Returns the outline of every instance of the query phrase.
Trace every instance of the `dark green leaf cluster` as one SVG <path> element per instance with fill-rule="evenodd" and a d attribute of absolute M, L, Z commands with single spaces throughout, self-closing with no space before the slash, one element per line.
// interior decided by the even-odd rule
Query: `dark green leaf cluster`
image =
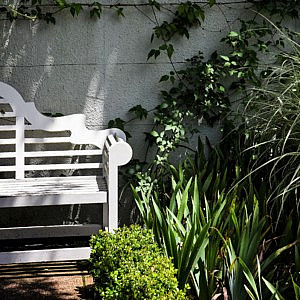
<path fill-rule="evenodd" d="M 288 16 L 294 18 L 298 18 L 299 16 L 299 0 L 259 0 L 261 1 L 253 0 L 247 0 L 251 3 L 254 3 L 256 9 L 261 12 L 272 16 L 278 16 L 282 18 L 284 18 Z"/>
<path fill-rule="evenodd" d="M 99 2 L 88 3 L 84 3 L 74 2 L 70 3 L 65 0 L 57 0 L 47 1 L 47 3 L 43 2 L 43 0 L 20 0 L 18 4 L 12 5 L 0 5 L 0 14 L 6 14 L 6 17 L 11 21 L 16 19 L 21 18 L 33 21 L 37 20 L 43 20 L 49 23 L 55 24 L 56 22 L 54 15 L 63 10 L 68 10 L 73 17 L 77 16 L 86 9 L 90 12 L 90 17 L 96 17 L 100 19 L 103 9 L 103 5 Z M 111 8 L 115 10 L 117 15 L 124 17 L 123 8 L 117 4 L 112 5 L 106 5 L 106 7 Z"/>
<path fill-rule="evenodd" d="M 203 21 L 205 17 L 203 9 L 198 5 L 189 1 L 179 4 L 175 12 L 175 16 L 171 22 L 164 21 L 161 25 L 156 26 L 154 29 L 154 34 L 156 38 L 161 39 L 165 41 L 169 41 L 175 34 L 189 38 L 189 29 L 194 26 L 201 24 L 201 20 Z M 152 38 L 153 39 L 154 35 Z"/>
<path fill-rule="evenodd" d="M 187 1 L 188 2 L 183 2 L 178 5 L 174 13 L 174 19 L 170 22 L 164 21 L 156 26 L 155 26 L 153 30 L 154 32 L 151 37 L 151 43 L 155 38 L 164 42 L 158 49 L 151 49 L 148 55 L 148 59 L 152 57 L 156 58 L 162 53 L 160 52 L 165 52 L 170 60 L 172 56 L 174 51 L 172 44 L 167 44 L 173 37 L 177 35 L 182 36 L 189 38 L 189 29 L 195 26 L 201 25 L 201 21 L 204 21 L 205 17 L 204 11 L 198 4 L 193 2 Z M 159 10 L 160 10 L 160 6 L 158 2 L 150 0 L 149 4 Z M 214 5 L 211 1 L 210 6 Z"/>
<path fill-rule="evenodd" d="M 109 233 L 105 231 L 100 231 L 98 235 L 92 236 L 90 243 L 91 247 L 91 273 L 94 279 L 96 290 L 103 299 L 138 300 L 145 299 L 161 300 L 174 299 L 181 300 L 186 299 L 184 292 L 178 289 L 178 283 L 176 277 L 176 271 L 170 259 L 164 256 L 157 244 L 153 242 L 153 237 L 149 230 L 142 229 L 137 225 L 131 225 L 133 226 L 120 228 L 113 233 Z"/>
<path fill-rule="evenodd" d="M 175 84 L 173 86 L 168 92 L 163 90 L 162 95 L 164 101 L 162 106 L 160 108 L 160 113 L 167 109 L 169 110 L 172 105 L 176 104 L 176 107 L 189 116 L 200 118 L 204 118 L 211 125 L 218 120 L 228 111 L 230 104 L 226 92 L 226 87 L 221 83 L 227 75 L 226 71 L 228 68 L 224 67 L 217 55 L 214 53 L 209 60 L 205 61 L 201 53 L 190 59 L 187 60 L 187 67 L 184 69 L 177 72 L 181 78 L 174 83 L 174 72 L 170 72 L 169 80 Z"/>

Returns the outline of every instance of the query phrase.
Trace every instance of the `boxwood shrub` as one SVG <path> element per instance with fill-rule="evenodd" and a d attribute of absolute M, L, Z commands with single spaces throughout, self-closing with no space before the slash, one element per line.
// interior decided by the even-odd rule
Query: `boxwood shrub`
<path fill-rule="evenodd" d="M 96 293 L 100 295 L 101 299 L 120 299 L 124 300 L 128 299 L 133 300 L 151 299 L 155 300 L 170 299 L 186 299 L 185 292 L 178 289 L 178 282 L 176 276 L 176 271 L 170 259 L 164 256 L 157 244 L 153 241 L 153 237 L 150 231 L 143 229 L 137 225 L 132 225 L 129 227 L 124 227 L 120 228 L 113 233 L 102 231 L 97 235 L 92 236 L 90 241 L 91 251 L 90 264 L 91 262 L 91 271 L 94 281 Z"/>

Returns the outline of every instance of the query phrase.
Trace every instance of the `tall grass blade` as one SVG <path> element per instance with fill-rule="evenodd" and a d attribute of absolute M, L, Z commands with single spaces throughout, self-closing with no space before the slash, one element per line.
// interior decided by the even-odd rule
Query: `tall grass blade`
<path fill-rule="evenodd" d="M 264 271 L 275 259 L 285 251 L 292 247 L 297 243 L 295 242 L 294 242 L 282 247 L 274 252 L 265 259 L 261 264 L 261 270 Z"/>
<path fill-rule="evenodd" d="M 251 286 L 255 294 L 256 298 L 257 299 L 259 300 L 260 299 L 256 284 L 254 278 L 249 269 L 245 263 L 240 257 L 238 260 L 241 265 L 243 269 L 243 272 L 247 280 Z"/>
<path fill-rule="evenodd" d="M 300 300 L 300 288 L 295 282 L 292 276 L 291 277 L 292 281 L 295 294 L 295 300 Z"/>
<path fill-rule="evenodd" d="M 274 286 L 268 281 L 263 277 L 262 278 L 262 279 L 266 285 L 269 290 L 275 298 L 277 300 L 285 300 Z"/>

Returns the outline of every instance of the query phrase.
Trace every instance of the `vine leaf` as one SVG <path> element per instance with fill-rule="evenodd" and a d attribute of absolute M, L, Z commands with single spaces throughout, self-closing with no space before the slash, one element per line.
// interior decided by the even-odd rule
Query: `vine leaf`
<path fill-rule="evenodd" d="M 68 6 L 67 2 L 64 0 L 56 0 L 54 1 L 58 4 L 60 8 L 64 8 L 64 7 Z M 38 1 L 32 1 L 32 3 L 35 3 L 31 5 L 36 5 L 34 4 Z"/>
<path fill-rule="evenodd" d="M 124 13 L 123 12 L 123 8 L 119 7 L 117 9 L 117 15 L 120 16 L 125 17 Z"/>
<path fill-rule="evenodd" d="M 209 3 L 210 7 L 214 6 L 216 4 L 216 0 L 209 0 Z"/>
<path fill-rule="evenodd" d="M 169 79 L 169 75 L 163 75 L 160 79 L 159 83 L 160 82 L 167 81 Z"/>
<path fill-rule="evenodd" d="M 140 105 L 137 105 L 133 107 L 128 111 L 134 113 L 138 119 L 139 118 L 141 121 L 143 118 L 146 119 L 148 115 L 148 111 Z"/>
<path fill-rule="evenodd" d="M 174 49 L 172 44 L 169 44 L 167 48 L 167 54 L 169 58 L 171 58 L 174 52 Z"/>
<path fill-rule="evenodd" d="M 72 3 L 70 7 L 70 12 L 73 17 L 75 16 L 75 14 L 78 16 L 81 10 L 82 12 L 83 8 L 81 4 L 76 3 Z"/>

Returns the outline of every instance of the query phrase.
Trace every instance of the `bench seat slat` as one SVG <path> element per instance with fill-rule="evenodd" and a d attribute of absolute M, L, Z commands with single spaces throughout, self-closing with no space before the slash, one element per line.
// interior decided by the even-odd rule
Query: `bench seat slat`
<path fill-rule="evenodd" d="M 88 195 L 102 193 L 106 194 L 107 186 L 103 177 L 99 176 L 74 176 L 72 177 L 57 177 L 29 178 L 14 180 L 16 179 L 5 179 L 0 181 L 0 204 L 3 208 L 3 198 L 23 197 L 38 196 L 44 196 L 49 198 L 52 194 L 56 200 L 58 194 L 68 194 L 75 195 L 84 194 Z M 84 199 L 74 200 L 75 201 L 84 201 Z M 97 198 L 95 202 L 97 202 Z"/>
<path fill-rule="evenodd" d="M 102 163 L 79 163 L 75 164 L 51 164 L 31 165 L 25 165 L 24 168 L 25 171 L 38 170 L 64 170 L 83 169 L 97 169 L 102 168 Z"/>
<path fill-rule="evenodd" d="M 101 191 L 93 193 L 88 193 L 85 191 L 70 194 L 70 190 L 68 193 L 36 195 L 25 195 L 14 197 L 10 197 L 0 198 L 0 208 L 26 207 L 47 206 L 67 205 L 80 204 L 95 204 L 99 203 L 99 204 L 107 202 L 107 194 L 105 191 Z"/>

